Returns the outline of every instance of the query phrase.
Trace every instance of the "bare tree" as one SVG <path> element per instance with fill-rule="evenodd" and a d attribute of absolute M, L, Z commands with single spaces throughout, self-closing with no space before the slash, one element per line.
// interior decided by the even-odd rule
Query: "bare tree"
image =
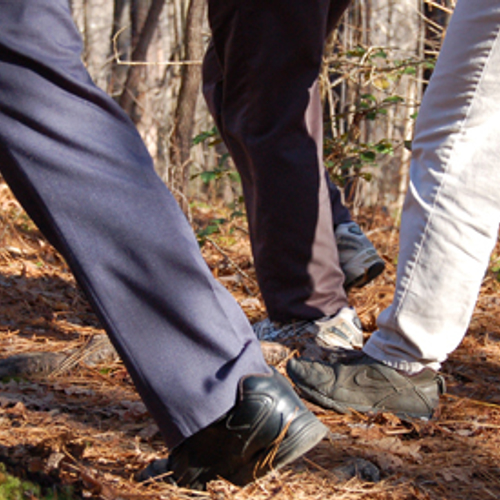
<path fill-rule="evenodd" d="M 197 100 L 200 91 L 201 77 L 201 67 L 196 64 L 188 64 L 183 67 L 181 78 L 181 83 L 174 118 L 174 127 L 171 135 L 170 158 L 173 171 L 171 177 L 174 183 L 175 190 L 183 194 L 187 194 L 190 177 L 190 154 L 194 125 Z M 206 4 L 205 0 L 191 0 L 189 6 L 186 18 L 184 45 L 184 57 L 186 61 L 199 61 L 203 58 L 204 46 L 202 28 L 204 23 L 205 9 Z M 187 210 L 185 198 L 180 203 L 183 209 Z"/>
<path fill-rule="evenodd" d="M 343 21 L 328 45 L 322 77 L 327 126 L 325 160 L 337 180 L 345 180 L 360 164 L 361 177 L 356 186 L 357 199 L 364 205 L 373 206 L 381 202 L 392 210 L 405 193 L 409 152 L 402 146 L 411 140 L 414 119 L 425 86 L 456 0 L 353 0 Z M 198 105 L 200 93 L 200 65 L 184 63 L 202 59 L 206 26 L 206 0 L 68 0 L 84 42 L 83 59 L 95 82 L 113 95 L 136 123 L 156 164 L 157 171 L 178 196 L 185 210 L 188 197 L 197 196 L 207 200 L 207 192 L 221 194 L 213 185 L 208 192 L 200 180 L 193 184 L 191 173 L 217 169 L 219 158 L 209 140 L 192 147 L 192 137 L 214 126 L 206 109 Z M 386 143 L 393 146 L 393 154 L 378 151 Z M 110 54 L 109 32 L 113 43 Z M 372 163 L 369 155 L 376 156 Z"/>
<path fill-rule="evenodd" d="M 110 47 L 110 53 L 111 65 L 107 89 L 107 92 L 114 97 L 122 88 L 127 72 L 127 66 L 119 63 L 118 58 L 124 59 L 129 57 L 130 42 L 128 37 L 120 36 L 124 29 L 124 21 L 126 8 L 129 4 L 129 0 L 114 0 L 113 7 L 113 12 Z"/>
<path fill-rule="evenodd" d="M 118 101 L 121 106 L 129 115 L 136 124 L 140 119 L 140 113 L 134 113 L 134 105 L 137 99 L 139 85 L 141 78 L 142 68 L 141 64 L 133 64 L 142 62 L 146 60 L 148 48 L 155 32 L 164 3 L 164 0 L 152 0 L 143 24 L 140 19 L 144 15 L 143 0 L 133 0 L 132 2 L 136 6 L 131 6 L 132 18 L 134 18 L 132 40 L 137 39 L 136 44 L 132 43 L 133 48 L 131 56 L 131 63 L 122 92 Z M 142 24 L 142 30 L 137 28 Z"/>
<path fill-rule="evenodd" d="M 119 62 L 118 58 L 123 59 L 127 58 L 130 45 L 128 38 L 120 35 L 124 29 L 124 21 L 126 8 L 129 0 L 114 0 L 113 5 L 113 18 L 111 22 L 111 36 L 109 52 L 111 63 L 109 74 L 107 90 L 108 94 L 114 97 L 121 89 L 127 74 L 127 67 Z"/>

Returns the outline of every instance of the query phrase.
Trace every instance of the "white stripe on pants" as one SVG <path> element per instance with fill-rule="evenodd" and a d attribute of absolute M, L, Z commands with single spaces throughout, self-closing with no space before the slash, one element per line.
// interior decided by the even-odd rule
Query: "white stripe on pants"
<path fill-rule="evenodd" d="M 413 373 L 427 366 L 437 370 L 450 353 L 458 346 L 466 332 L 497 235 L 500 218 L 500 78 L 500 2 L 496 0 L 458 0 L 435 71 L 424 97 L 416 126 L 409 186 L 402 217 L 396 290 L 392 305 L 378 317 L 378 329 L 363 349 L 367 354 L 395 368 Z"/>

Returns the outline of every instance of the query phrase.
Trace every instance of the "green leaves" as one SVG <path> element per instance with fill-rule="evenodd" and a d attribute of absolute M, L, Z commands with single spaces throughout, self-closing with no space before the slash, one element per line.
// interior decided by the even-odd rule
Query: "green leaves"
<path fill-rule="evenodd" d="M 200 178 L 205 185 L 208 185 L 221 179 L 227 175 L 231 181 L 240 182 L 240 176 L 234 169 L 229 166 L 230 155 L 226 152 L 220 156 L 216 169 L 203 171 L 192 175 L 190 179 Z M 193 140 L 193 146 L 208 141 L 208 146 L 211 147 L 222 142 L 218 129 L 214 126 L 212 129 L 199 133 Z"/>
<path fill-rule="evenodd" d="M 349 50 L 345 53 L 347 57 L 352 58 L 359 58 L 363 57 L 366 53 L 366 49 L 364 47 L 358 46 L 354 48 L 350 50 Z"/>
<path fill-rule="evenodd" d="M 371 163 L 375 162 L 376 158 L 376 154 L 374 151 L 370 150 L 360 151 L 360 158 L 363 163 Z"/>
<path fill-rule="evenodd" d="M 383 139 L 373 146 L 374 150 L 379 154 L 386 155 L 390 155 L 394 154 L 394 150 L 393 143 L 387 139 Z"/>
<path fill-rule="evenodd" d="M 232 235 L 235 227 L 230 223 L 238 218 L 245 217 L 245 213 L 236 209 L 231 212 L 228 218 L 211 218 L 206 226 L 196 231 L 197 240 L 201 248 L 206 243 L 207 239 L 214 235 L 219 234 Z"/>
<path fill-rule="evenodd" d="M 207 131 L 204 131 L 199 134 L 193 138 L 192 143 L 193 141 L 193 145 L 197 145 L 207 141 L 210 139 L 214 139 L 216 141 L 220 142 L 220 135 L 216 126 L 213 127 L 213 128 Z M 212 145 L 216 143 L 212 142 L 208 145 Z"/>
<path fill-rule="evenodd" d="M 394 95 L 386 98 L 384 98 L 382 102 L 387 104 L 398 103 L 404 102 L 404 100 L 401 96 L 395 95 Z"/>
<path fill-rule="evenodd" d="M 203 246 L 206 242 L 207 237 L 220 232 L 220 226 L 228 221 L 223 218 L 212 218 L 209 222 L 207 226 L 201 229 L 196 232 L 197 239 L 200 246 Z"/>
<path fill-rule="evenodd" d="M 9 474 L 6 470 L 5 466 L 2 462 L 0 465 L 0 500 L 23 500 L 36 498 L 42 500 L 70 500 L 80 498 L 73 494 L 73 489 L 69 486 L 59 487 L 43 492 L 41 486 L 28 481 L 22 480 Z"/>

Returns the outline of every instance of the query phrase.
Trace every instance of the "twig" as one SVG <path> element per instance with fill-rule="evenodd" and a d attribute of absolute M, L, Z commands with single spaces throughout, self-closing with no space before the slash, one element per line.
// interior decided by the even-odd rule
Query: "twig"
<path fill-rule="evenodd" d="M 424 0 L 424 2 L 431 6 L 443 11 L 446 13 L 451 15 L 453 13 L 453 9 L 451 9 L 445 6 L 446 5 L 439 4 L 436 2 L 432 0 Z"/>
<path fill-rule="evenodd" d="M 114 35 L 112 41 L 113 45 L 114 59 L 118 65 L 139 66 L 174 66 L 197 65 L 201 65 L 203 61 L 199 60 L 173 61 L 164 61 L 156 62 L 140 61 L 122 60 L 119 53 L 117 45 L 117 40 L 121 33 L 126 30 L 130 26 L 124 26 Z"/>
<path fill-rule="evenodd" d="M 221 247 L 210 237 L 206 237 L 206 240 L 210 242 L 217 251 L 227 259 L 229 263 L 237 272 L 239 274 L 246 279 L 255 286 L 258 286 L 257 282 L 244 271 L 241 268 L 237 263 L 233 261 Z M 255 294 L 248 290 L 249 293 L 253 296 Z"/>
<path fill-rule="evenodd" d="M 493 403 L 489 403 L 481 401 L 468 398 L 460 397 L 453 395 L 448 393 L 443 396 L 463 402 L 465 401 L 479 405 L 493 408 L 500 409 L 500 405 L 498 404 Z"/>

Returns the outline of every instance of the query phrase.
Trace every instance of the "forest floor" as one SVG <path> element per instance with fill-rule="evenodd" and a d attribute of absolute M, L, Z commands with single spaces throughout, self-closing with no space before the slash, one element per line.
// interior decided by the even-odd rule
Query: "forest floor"
<path fill-rule="evenodd" d="M 67 371 L 54 372 L 48 376 L 3 379 L 0 385 L 0 461 L 13 476 L 27 478 L 54 492 L 51 497 L 62 499 L 64 487 L 72 486 L 72 498 L 113 499 L 288 500 L 333 498 L 347 500 L 500 499 L 500 290 L 497 248 L 484 282 L 468 335 L 443 368 L 448 390 L 441 400 L 439 415 L 431 421 L 405 422 L 389 414 L 375 416 L 341 415 L 308 405 L 331 430 L 331 435 L 302 459 L 242 489 L 221 480 L 212 482 L 206 492 L 194 492 L 165 484 L 138 484 L 133 476 L 153 459 L 163 457 L 168 453 L 153 422 L 139 398 L 122 364 L 118 360 L 91 366 L 82 363 Z M 4 185 L 0 183 L 0 358 L 32 352 L 62 352 L 83 346 L 102 330 L 62 258 L 49 246 Z M 233 294 L 253 323 L 265 316 L 255 279 L 245 223 L 241 218 L 220 222 L 228 213 L 200 205 L 193 213 L 193 225 L 205 239 L 201 250 L 214 274 Z M 387 271 L 370 285 L 349 295 L 357 310 L 367 336 L 374 330 L 377 314 L 390 303 L 394 288 L 398 238 L 397 228 L 387 213 L 367 211 L 358 219 L 387 262 Z M 373 482 L 359 477 L 349 478 L 339 473 L 339 466 L 360 459 L 369 461 L 380 471 L 380 480 Z M 284 360 L 277 368 L 284 371 Z"/>

